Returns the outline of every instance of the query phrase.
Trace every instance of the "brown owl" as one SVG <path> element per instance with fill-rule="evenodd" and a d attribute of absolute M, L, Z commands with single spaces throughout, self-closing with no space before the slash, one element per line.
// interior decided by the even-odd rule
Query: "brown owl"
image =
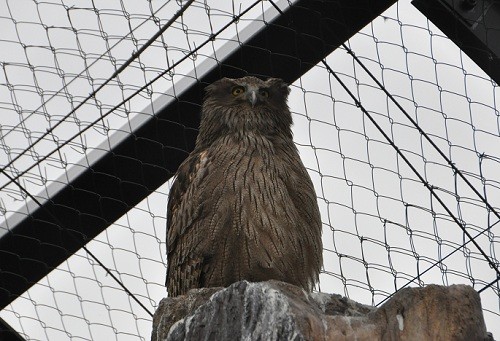
<path fill-rule="evenodd" d="M 191 288 L 226 286 L 243 279 L 250 281 L 280 280 L 302 287 L 310 292 L 317 281 L 322 261 L 321 222 L 315 193 L 311 180 L 300 158 L 291 136 L 292 117 L 287 105 L 289 88 L 282 80 L 273 78 L 263 81 L 253 76 L 237 79 L 224 78 L 208 86 L 203 105 L 199 132 L 194 150 L 180 166 L 170 192 L 167 210 L 167 252 L 168 264 L 166 284 L 169 296 L 183 295 Z"/>

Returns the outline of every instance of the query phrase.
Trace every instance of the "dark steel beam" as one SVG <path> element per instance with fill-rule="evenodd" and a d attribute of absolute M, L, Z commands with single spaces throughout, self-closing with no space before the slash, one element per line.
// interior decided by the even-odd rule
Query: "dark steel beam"
<path fill-rule="evenodd" d="M 49 200 L 10 229 L 0 240 L 0 308 L 4 307 L 28 289 L 170 178 L 193 147 L 199 122 L 199 112 L 204 86 L 222 77 L 237 77 L 249 74 L 278 77 L 292 83 L 397 0 L 347 0 L 327 1 L 305 0 L 299 1 L 232 53 L 175 100 L 161 109 L 142 126 L 124 139 L 114 148 Z M 51 217 L 56 215 L 58 222 Z"/>
<path fill-rule="evenodd" d="M 500 1 L 496 0 L 413 0 L 412 4 L 426 16 L 461 49 L 498 84 L 500 84 Z"/>
<path fill-rule="evenodd" d="M 0 341 L 24 341 L 25 339 L 18 334 L 6 321 L 1 318 L 0 319 Z"/>

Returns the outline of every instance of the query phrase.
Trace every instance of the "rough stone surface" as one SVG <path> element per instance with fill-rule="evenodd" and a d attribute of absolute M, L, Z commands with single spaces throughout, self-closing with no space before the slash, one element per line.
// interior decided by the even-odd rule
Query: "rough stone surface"
<path fill-rule="evenodd" d="M 491 340 L 486 331 L 479 296 L 471 287 L 463 285 L 442 286 L 430 285 L 424 288 L 409 288 L 401 290 L 379 308 L 363 305 L 341 296 L 321 293 L 308 293 L 297 287 L 286 283 L 275 281 L 256 283 L 242 281 L 225 288 L 207 288 L 190 290 L 187 295 L 162 299 L 153 319 L 152 341 L 177 340 L 356 340 Z"/>

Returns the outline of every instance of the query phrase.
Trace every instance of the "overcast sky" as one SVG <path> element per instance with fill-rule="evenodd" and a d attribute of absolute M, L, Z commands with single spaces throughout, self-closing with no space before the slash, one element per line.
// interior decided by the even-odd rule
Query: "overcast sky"
<path fill-rule="evenodd" d="M 467 283 L 479 291 L 496 276 L 475 246 L 460 247 L 466 240 L 462 231 L 322 64 L 318 65 L 292 85 L 289 103 L 294 119 L 294 139 L 314 183 L 323 220 L 324 268 L 318 289 L 324 292 L 341 294 L 365 304 L 378 304 L 402 285 Z M 165 23 L 180 6 L 175 2 L 143 1 L 47 1 L 37 4 L 29 0 L 0 1 L 0 112 L 0 162 L 5 165 L 63 117 L 109 76 Z M 500 204 L 499 89 L 474 63 L 408 2 L 402 0 L 348 41 L 349 47 L 397 101 L 498 211 Z M 14 163 L 9 173 L 28 171 L 20 180 L 30 192 L 43 198 L 49 184 L 67 183 L 68 171 L 92 166 L 92 159 L 107 151 L 107 142 L 119 132 L 127 133 L 153 112 L 151 108 L 170 100 L 169 94 L 180 92 L 257 29 L 279 13 L 265 0 L 195 56 L 190 58 L 81 135 L 83 129 L 165 69 L 183 57 L 248 6 L 249 2 L 211 2 L 192 5 L 183 17 L 126 70 L 73 115 L 68 116 L 55 132 Z M 82 249 L 1 312 L 1 316 L 28 340 L 150 339 L 151 317 L 126 294 Z M 437 194 L 475 237 L 497 221 L 476 196 L 344 49 L 339 48 L 325 60 L 422 176 L 436 188 Z M 152 313 L 165 294 L 165 218 L 169 181 L 87 245 L 89 249 L 107 265 Z M 0 176 L 2 228 L 30 206 L 18 189 Z M 488 331 L 500 336 L 498 285 L 481 293 Z M 495 262 L 499 224 L 477 238 L 479 245 Z M 36 155 L 45 155 L 74 135 L 78 136 L 59 152 L 37 166 Z M 289 2 L 276 2 L 283 11 Z M 432 265 L 447 257 L 438 267 Z"/>

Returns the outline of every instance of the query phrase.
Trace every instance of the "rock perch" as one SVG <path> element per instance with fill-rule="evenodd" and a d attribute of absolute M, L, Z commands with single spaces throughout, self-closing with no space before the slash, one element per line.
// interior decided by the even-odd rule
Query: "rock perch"
<path fill-rule="evenodd" d="M 226 288 L 207 288 L 190 290 L 186 295 L 162 299 L 154 316 L 153 323 L 152 341 L 177 340 L 372 340 L 492 340 L 486 330 L 479 296 L 471 287 L 464 285 L 440 286 L 432 285 L 422 288 L 406 288 L 397 293 L 379 308 L 363 305 L 341 296 L 321 293 L 308 293 L 297 287 L 283 282 L 273 281 L 254 283 L 240 281 Z"/>

